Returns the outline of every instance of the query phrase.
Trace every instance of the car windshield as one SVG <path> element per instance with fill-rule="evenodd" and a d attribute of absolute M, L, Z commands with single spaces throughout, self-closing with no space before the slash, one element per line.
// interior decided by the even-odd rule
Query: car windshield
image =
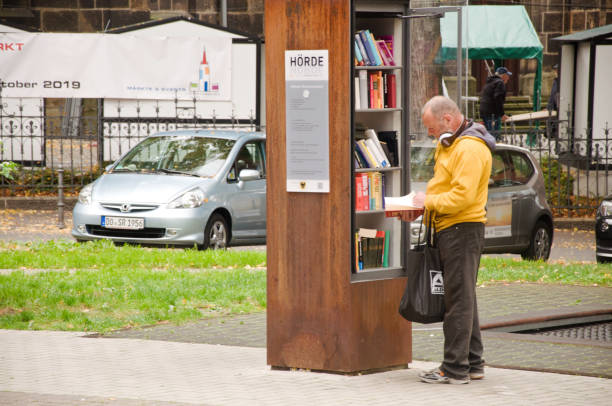
<path fill-rule="evenodd" d="M 147 138 L 127 153 L 110 172 L 138 172 L 142 173 L 159 172 L 171 174 L 183 174 L 193 176 L 212 177 L 220 170 L 236 141 L 223 139 L 189 136 L 162 136 Z"/>
<path fill-rule="evenodd" d="M 428 182 L 433 177 L 435 160 L 434 162 L 435 145 L 433 143 L 426 145 L 412 144 L 410 148 L 411 182 Z"/>

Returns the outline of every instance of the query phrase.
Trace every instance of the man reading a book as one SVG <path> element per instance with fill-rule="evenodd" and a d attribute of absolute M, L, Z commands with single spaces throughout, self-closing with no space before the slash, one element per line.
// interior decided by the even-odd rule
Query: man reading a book
<path fill-rule="evenodd" d="M 465 119 L 453 100 L 437 95 L 427 102 L 422 109 L 422 120 L 430 135 L 438 140 L 435 153 L 434 175 L 427 185 L 426 193 L 418 192 L 414 198 L 415 205 L 424 205 L 426 211 L 433 216 L 444 279 L 445 312 L 443 325 L 444 341 L 444 359 L 439 368 L 419 373 L 420 380 L 429 383 L 449 383 L 458 384 L 469 383 L 471 379 L 482 379 L 484 375 L 483 349 L 478 318 L 476 295 L 477 274 L 484 242 L 485 208 L 488 195 L 488 183 L 492 162 L 491 152 L 495 149 L 495 140 L 482 125 Z"/>

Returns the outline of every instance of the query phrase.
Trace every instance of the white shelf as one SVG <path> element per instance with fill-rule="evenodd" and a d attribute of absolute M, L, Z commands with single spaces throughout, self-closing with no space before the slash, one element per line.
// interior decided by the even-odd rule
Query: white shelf
<path fill-rule="evenodd" d="M 404 79 L 406 69 L 402 66 L 404 47 L 402 42 L 404 38 L 404 23 L 401 19 L 392 17 L 386 7 L 378 8 L 379 4 L 361 2 L 366 5 L 369 12 L 365 15 L 356 16 L 355 23 L 355 30 L 369 29 L 376 38 L 383 36 L 393 36 L 393 49 L 395 65 L 371 66 L 353 66 L 352 71 L 355 77 L 359 77 L 359 73 L 364 71 L 373 72 L 394 73 L 396 80 L 395 89 L 396 107 L 373 109 L 369 108 L 353 110 L 354 125 L 358 123 L 379 133 L 383 131 L 395 131 L 397 135 L 397 142 L 398 166 L 385 168 L 352 168 L 352 174 L 377 172 L 382 173 L 384 180 L 384 196 L 400 196 L 403 191 L 405 168 L 402 164 L 403 160 L 404 122 L 405 113 L 403 103 Z M 358 270 L 352 269 L 351 282 L 358 282 L 396 278 L 406 276 L 402 262 L 406 248 L 406 242 L 404 237 L 405 227 L 402 222 L 395 218 L 386 217 L 384 210 L 353 211 L 353 223 L 354 231 L 361 228 L 389 231 L 388 267 L 370 268 Z M 355 134 L 351 134 L 353 143 Z M 377 9 L 383 13 L 376 13 Z"/>

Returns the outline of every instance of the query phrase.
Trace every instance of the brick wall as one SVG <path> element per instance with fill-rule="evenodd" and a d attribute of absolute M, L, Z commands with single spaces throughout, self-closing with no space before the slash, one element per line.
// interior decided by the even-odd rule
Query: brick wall
<path fill-rule="evenodd" d="M 45 32 L 97 32 L 156 19 L 178 16 L 190 16 L 211 24 L 221 24 L 220 0 L 0 0 L 0 17 L 11 23 L 21 26 L 35 28 Z M 227 18 L 228 28 L 245 32 L 258 37 L 263 36 L 263 0 L 227 0 Z"/>
<path fill-rule="evenodd" d="M 527 11 L 544 47 L 543 64 L 545 70 L 551 70 L 553 65 L 558 62 L 559 54 L 559 45 L 551 39 L 559 36 L 598 27 L 612 23 L 612 0 L 528 0 L 511 3 L 524 5 Z M 470 4 L 507 5 L 512 2 L 507 1 L 471 1 Z M 535 66 L 527 66 L 527 70 L 535 69 Z"/>
<path fill-rule="evenodd" d="M 536 3 L 536 5 L 531 5 L 527 8 L 535 28 L 544 47 L 544 66 L 548 67 L 558 62 L 559 54 L 559 46 L 557 42 L 551 40 L 559 36 L 594 28 L 612 23 L 612 0 L 575 0 L 571 1 L 555 0 L 535 0 L 527 3 Z"/>

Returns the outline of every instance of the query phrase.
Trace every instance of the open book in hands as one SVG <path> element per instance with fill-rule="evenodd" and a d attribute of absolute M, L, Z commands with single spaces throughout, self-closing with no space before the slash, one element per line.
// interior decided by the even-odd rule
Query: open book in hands
<path fill-rule="evenodd" d="M 422 214 L 423 214 L 424 210 L 422 206 L 417 206 L 414 202 L 415 192 L 411 192 L 410 194 L 399 197 L 385 197 L 385 211 L 386 217 L 397 217 L 404 221 L 412 221 Z"/>

